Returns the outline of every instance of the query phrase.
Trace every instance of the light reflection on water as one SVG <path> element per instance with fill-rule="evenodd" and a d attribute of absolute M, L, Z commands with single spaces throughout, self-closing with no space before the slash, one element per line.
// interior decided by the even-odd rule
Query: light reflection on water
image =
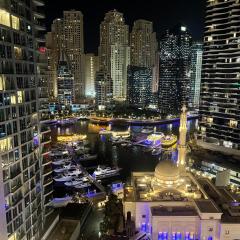
<path fill-rule="evenodd" d="M 105 126 L 95 125 L 90 123 L 86 121 L 80 121 L 71 126 L 61 128 L 53 126 L 52 129 L 52 138 L 53 142 L 56 141 L 57 134 L 73 134 L 75 133 L 86 134 L 88 138 L 90 144 L 91 152 L 98 153 L 98 158 L 96 162 L 91 164 L 95 166 L 100 164 L 105 165 L 117 166 L 123 169 L 121 172 L 121 174 L 124 179 L 130 177 L 132 171 L 153 171 L 159 160 L 160 156 L 153 156 L 149 153 L 143 152 L 141 147 L 128 147 L 119 145 L 117 146 L 112 146 L 111 142 L 108 141 L 108 137 L 104 136 L 99 136 L 98 132 L 103 128 L 109 129 L 109 126 Z M 162 132 L 166 134 L 172 134 L 178 135 L 179 122 L 174 123 L 170 124 L 156 125 L 156 132 Z M 196 131 L 197 124 L 197 120 L 190 120 L 187 125 L 188 129 L 188 135 Z M 139 126 L 131 126 L 131 132 L 134 134 L 140 133 L 143 127 Z M 112 130 L 127 130 L 128 126 L 112 126 Z M 175 163 L 177 159 L 177 150 L 170 156 Z"/>

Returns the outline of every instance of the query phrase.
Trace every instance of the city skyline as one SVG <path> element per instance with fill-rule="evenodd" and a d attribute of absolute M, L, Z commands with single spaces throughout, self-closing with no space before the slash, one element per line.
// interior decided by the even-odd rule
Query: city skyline
<path fill-rule="evenodd" d="M 145 4 L 140 4 L 136 1 L 131 1 L 130 3 L 126 1 L 112 2 L 112 1 L 96 2 L 95 3 L 86 1 L 80 3 L 69 0 L 71 1 L 61 2 L 57 5 L 52 1 L 46 2 L 46 12 L 51 12 L 51 15 L 47 15 L 46 25 L 49 32 L 54 19 L 63 17 L 63 11 L 74 9 L 83 13 L 84 31 L 85 53 L 97 53 L 99 41 L 99 27 L 104 18 L 105 13 L 114 9 L 122 13 L 127 25 L 129 25 L 131 31 L 134 21 L 140 19 L 144 19 L 153 22 L 153 29 L 157 35 L 157 40 L 169 28 L 173 27 L 178 23 L 188 26 L 189 30 L 192 35 L 194 40 L 202 40 L 203 36 L 204 24 L 205 2 L 206 1 L 202 0 L 196 2 L 189 0 L 185 0 L 179 1 L 175 0 L 170 2 L 166 1 L 161 1 L 161 9 L 158 8 L 156 2 L 151 0 L 147 5 Z"/>

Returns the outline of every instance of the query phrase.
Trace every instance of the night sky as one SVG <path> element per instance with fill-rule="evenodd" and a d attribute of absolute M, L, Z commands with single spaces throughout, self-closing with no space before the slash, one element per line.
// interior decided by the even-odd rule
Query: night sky
<path fill-rule="evenodd" d="M 84 15 L 85 53 L 92 52 L 97 53 L 97 49 L 99 42 L 99 27 L 100 23 L 104 18 L 105 13 L 110 10 L 116 9 L 124 14 L 125 21 L 131 28 L 135 19 L 144 19 L 152 21 L 154 24 L 154 29 L 157 33 L 158 39 L 165 29 L 170 28 L 179 23 L 183 23 L 189 28 L 194 40 L 201 40 L 203 33 L 205 9 L 205 0 L 130 0 L 62 0 L 60 1 L 46 0 L 46 10 L 47 29 L 50 30 L 51 22 L 56 18 L 61 18 L 64 10 L 69 10 L 71 9 L 80 10 Z"/>

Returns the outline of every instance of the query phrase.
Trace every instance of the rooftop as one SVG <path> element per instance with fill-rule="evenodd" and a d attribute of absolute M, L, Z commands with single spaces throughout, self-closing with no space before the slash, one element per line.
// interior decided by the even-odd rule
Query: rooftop
<path fill-rule="evenodd" d="M 199 200 L 195 200 L 195 202 L 199 210 L 203 213 L 222 213 L 219 210 L 211 200 L 207 199 L 197 199 Z"/>
<path fill-rule="evenodd" d="M 198 215 L 196 211 L 193 207 L 188 206 L 174 207 L 170 207 L 160 206 L 158 207 L 151 207 L 151 210 L 152 216 L 196 216 Z"/>

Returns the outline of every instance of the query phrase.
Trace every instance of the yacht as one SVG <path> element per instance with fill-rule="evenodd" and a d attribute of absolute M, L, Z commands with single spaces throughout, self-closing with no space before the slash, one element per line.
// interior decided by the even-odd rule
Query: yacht
<path fill-rule="evenodd" d="M 80 161 L 83 160 L 81 161 L 90 160 L 95 160 L 97 158 L 97 154 L 86 154 L 82 155 L 79 159 Z"/>
<path fill-rule="evenodd" d="M 162 146 L 165 147 L 170 147 L 176 143 L 177 141 L 177 136 L 172 134 L 173 135 L 168 135 L 164 137 L 161 141 Z"/>
<path fill-rule="evenodd" d="M 63 165 L 65 166 L 55 168 L 54 171 L 56 173 L 61 173 L 65 171 L 71 171 L 72 170 L 73 171 L 77 169 L 78 168 L 74 165 L 69 164 L 67 165 Z"/>
<path fill-rule="evenodd" d="M 53 165 L 58 166 L 63 165 L 70 162 L 70 160 L 60 159 L 61 160 L 53 161 L 52 163 Z"/>
<path fill-rule="evenodd" d="M 142 129 L 141 132 L 142 133 L 146 134 L 150 134 L 153 133 L 154 130 L 152 128 L 146 127 Z"/>
<path fill-rule="evenodd" d="M 73 177 L 68 175 L 67 176 L 65 175 L 60 175 L 53 178 L 56 182 L 66 182 L 71 181 Z"/>
<path fill-rule="evenodd" d="M 76 180 L 72 180 L 64 183 L 64 185 L 70 187 L 74 187 L 75 186 L 84 183 L 79 179 L 74 179 Z"/>
<path fill-rule="evenodd" d="M 79 184 L 75 186 L 74 187 L 74 188 L 78 189 L 87 188 L 85 187 L 89 187 L 92 185 L 89 183 L 82 183 L 80 184 Z"/>
<path fill-rule="evenodd" d="M 93 177 L 96 179 L 101 179 L 116 175 L 118 175 L 120 170 L 119 168 L 102 167 L 101 167 L 99 165 L 96 170 L 93 173 Z"/>
<path fill-rule="evenodd" d="M 57 150 L 52 150 L 50 154 L 48 154 L 52 157 L 60 157 L 66 155 L 67 155 L 70 153 L 65 149 L 60 150 L 62 149 L 55 149 Z"/>
<path fill-rule="evenodd" d="M 71 172 L 70 171 L 66 174 L 69 176 L 78 176 L 83 172 L 81 170 L 77 169 Z"/>

